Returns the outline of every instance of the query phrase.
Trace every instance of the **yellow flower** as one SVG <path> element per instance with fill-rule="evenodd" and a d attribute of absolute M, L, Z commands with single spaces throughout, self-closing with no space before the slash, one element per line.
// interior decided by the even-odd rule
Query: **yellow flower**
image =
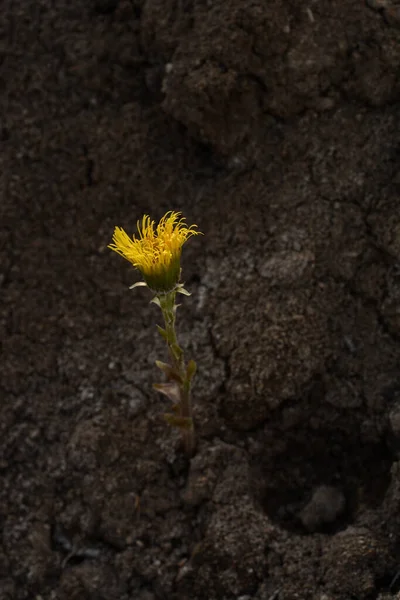
<path fill-rule="evenodd" d="M 155 223 L 148 215 L 144 215 L 141 222 L 137 222 L 138 236 L 131 239 L 121 227 L 115 227 L 113 242 L 108 247 L 122 256 L 130 262 L 140 271 L 149 288 L 157 292 L 168 292 L 173 290 L 179 281 L 181 268 L 180 262 L 182 247 L 189 237 L 201 233 L 196 230 L 196 225 L 187 226 L 180 212 L 169 211 L 162 218 L 155 229 Z"/>

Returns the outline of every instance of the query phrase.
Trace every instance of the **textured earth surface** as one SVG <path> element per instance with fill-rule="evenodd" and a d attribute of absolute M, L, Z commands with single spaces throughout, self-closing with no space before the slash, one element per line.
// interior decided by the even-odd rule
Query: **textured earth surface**
<path fill-rule="evenodd" d="M 386 600 L 400 598 L 400 9 L 399 2 L 339 0 L 75 0 L 3 0 L 0 16 L 0 600 Z M 138 277 L 128 263 L 106 249 L 116 224 L 133 233 L 137 219 L 147 212 L 157 219 L 168 210 L 180 210 L 206 234 L 189 240 L 184 252 L 184 279 L 192 294 L 179 308 L 179 334 L 182 345 L 199 366 L 194 393 L 198 452 L 189 462 L 181 453 L 178 435 L 163 423 L 166 402 L 151 389 L 158 376 L 153 362 L 165 356 L 155 325 L 161 318 L 145 290 L 127 289 Z"/>

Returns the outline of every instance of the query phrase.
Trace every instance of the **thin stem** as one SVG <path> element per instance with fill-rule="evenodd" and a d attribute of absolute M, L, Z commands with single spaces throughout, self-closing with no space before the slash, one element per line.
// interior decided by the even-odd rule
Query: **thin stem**
<path fill-rule="evenodd" d="M 190 389 L 191 383 L 188 377 L 182 348 L 178 344 L 175 325 L 176 317 L 176 292 L 174 291 L 159 296 L 161 310 L 164 318 L 167 343 L 169 355 L 173 366 L 178 373 L 182 382 L 180 385 L 180 393 L 179 416 L 186 418 L 192 419 L 192 410 Z M 183 442 L 186 453 L 192 457 L 194 450 L 195 442 L 194 430 L 193 425 L 190 429 L 182 431 Z"/>

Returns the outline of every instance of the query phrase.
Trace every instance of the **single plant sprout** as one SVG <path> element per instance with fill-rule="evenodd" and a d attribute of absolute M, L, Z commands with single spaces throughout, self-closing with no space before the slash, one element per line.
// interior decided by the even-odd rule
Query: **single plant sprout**
<path fill-rule="evenodd" d="M 164 320 L 164 327 L 157 326 L 158 330 L 168 347 L 169 362 L 156 361 L 157 367 L 165 374 L 167 382 L 154 384 L 155 389 L 169 398 L 172 402 L 171 412 L 164 415 L 167 422 L 181 431 L 185 451 L 190 456 L 194 453 L 195 442 L 191 400 L 191 384 L 196 371 L 196 363 L 192 360 L 185 362 L 184 353 L 177 340 L 176 328 L 177 294 L 190 295 L 181 282 L 181 260 L 182 246 L 191 236 L 200 234 L 196 225 L 187 226 L 180 212 L 169 211 L 163 216 L 158 225 L 146 215 L 137 224 L 138 234 L 131 239 L 122 228 L 116 226 L 113 237 L 113 243 L 107 246 L 129 261 L 141 274 L 144 280 L 133 284 L 130 289 L 140 286 L 146 286 L 155 294 L 151 302 L 160 307 Z"/>

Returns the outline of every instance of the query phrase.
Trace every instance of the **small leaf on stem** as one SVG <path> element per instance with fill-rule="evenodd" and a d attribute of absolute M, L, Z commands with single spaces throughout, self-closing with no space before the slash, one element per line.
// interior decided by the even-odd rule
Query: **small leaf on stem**
<path fill-rule="evenodd" d="M 162 394 L 166 396 L 175 404 L 179 404 L 181 401 L 181 393 L 179 385 L 175 382 L 171 382 L 168 383 L 153 384 L 153 388 Z"/>
<path fill-rule="evenodd" d="M 176 292 L 187 296 L 191 296 L 191 293 L 183 287 L 177 287 Z"/>
<path fill-rule="evenodd" d="M 178 344 L 175 343 L 170 346 L 173 353 L 178 359 L 183 355 L 183 351 Z"/>
<path fill-rule="evenodd" d="M 171 379 L 178 382 L 178 383 L 182 383 L 182 378 L 176 369 L 170 365 L 161 361 L 157 360 L 156 359 L 155 363 L 158 368 L 166 375 L 168 379 Z"/>
<path fill-rule="evenodd" d="M 161 308 L 161 305 L 160 300 L 158 296 L 155 296 L 150 302 L 150 303 L 154 303 L 155 304 L 160 308 Z"/>
<path fill-rule="evenodd" d="M 190 381 L 193 377 L 195 374 L 197 370 L 197 366 L 195 361 L 194 360 L 190 360 L 188 363 L 186 371 L 186 375 L 188 380 Z"/>
<path fill-rule="evenodd" d="M 140 281 L 130 286 L 129 285 L 129 289 L 133 289 L 137 287 L 148 287 L 146 282 L 142 281 Z"/>
<path fill-rule="evenodd" d="M 165 341 L 168 342 L 168 335 L 167 331 L 158 325 L 156 326 L 158 331 Z"/>

